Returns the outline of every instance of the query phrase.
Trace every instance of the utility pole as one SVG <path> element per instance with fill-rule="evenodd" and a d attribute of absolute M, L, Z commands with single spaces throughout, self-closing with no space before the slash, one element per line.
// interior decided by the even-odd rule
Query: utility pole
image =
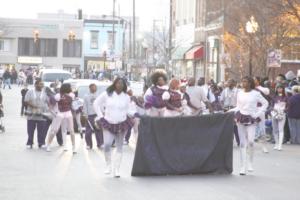
<path fill-rule="evenodd" d="M 170 12 L 169 27 L 169 43 L 168 47 L 169 45 L 168 52 L 168 61 L 167 65 L 169 66 L 168 69 L 169 71 L 170 69 L 171 66 L 172 68 L 172 63 L 170 67 L 170 63 L 172 59 L 172 35 L 173 25 L 172 27 L 173 23 L 173 0 L 170 0 Z"/>
<path fill-rule="evenodd" d="M 153 65 L 157 64 L 155 62 L 155 51 L 156 53 L 155 46 L 155 26 L 156 20 L 153 20 L 153 36 L 152 47 L 153 51 L 152 49 L 153 53 L 152 51 L 153 63 Z"/>
<path fill-rule="evenodd" d="M 135 0 L 133 0 L 133 25 L 132 23 L 133 29 L 133 59 L 137 58 L 136 57 L 136 20 L 135 13 L 136 15 L 135 10 Z"/>
<path fill-rule="evenodd" d="M 112 43 L 112 50 L 114 54 L 115 48 L 115 6 L 116 0 L 113 0 L 113 28 L 112 33 L 113 31 L 112 35 L 113 34 L 112 41 L 113 45 Z"/>

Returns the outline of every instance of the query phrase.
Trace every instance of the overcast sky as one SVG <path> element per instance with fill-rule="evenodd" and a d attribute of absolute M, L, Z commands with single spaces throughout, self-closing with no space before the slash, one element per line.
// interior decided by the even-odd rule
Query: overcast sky
<path fill-rule="evenodd" d="M 36 18 L 37 13 L 46 12 L 56 12 L 59 10 L 63 10 L 67 13 L 77 13 L 78 8 L 82 8 L 84 13 L 90 15 L 112 14 L 113 0 L 9 0 L 2 3 L 0 7 L 0 17 L 17 18 Z M 143 30 L 151 30 L 152 24 L 153 19 L 167 19 L 169 15 L 168 12 L 168 4 L 169 0 L 136 0 L 136 16 L 140 17 L 140 28 Z M 127 16 L 132 14 L 132 0 L 116 0 L 116 12 L 118 12 L 118 7 L 120 7 L 120 12 L 121 16 Z"/>

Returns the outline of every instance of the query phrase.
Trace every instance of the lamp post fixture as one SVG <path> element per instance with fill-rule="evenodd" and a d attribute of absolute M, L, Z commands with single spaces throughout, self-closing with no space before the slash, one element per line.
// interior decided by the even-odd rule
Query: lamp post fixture
<path fill-rule="evenodd" d="M 258 23 L 255 20 L 254 16 L 251 16 L 250 19 L 251 20 L 246 23 L 246 31 L 249 35 L 250 37 L 249 54 L 249 76 L 252 77 L 252 60 L 253 54 L 252 56 L 253 52 L 253 36 L 257 31 L 259 27 Z"/>
<path fill-rule="evenodd" d="M 38 30 L 34 30 L 33 33 L 34 39 L 34 43 L 37 43 L 39 39 L 39 34 L 40 34 Z"/>

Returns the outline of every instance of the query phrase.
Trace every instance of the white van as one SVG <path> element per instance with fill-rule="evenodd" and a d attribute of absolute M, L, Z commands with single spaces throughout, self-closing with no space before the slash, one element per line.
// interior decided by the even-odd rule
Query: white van
<path fill-rule="evenodd" d="M 58 69 L 44 69 L 40 72 L 39 76 L 44 83 L 45 86 L 49 87 L 51 83 L 58 81 L 62 82 L 66 80 L 72 79 L 72 74 L 69 72 L 64 70 Z"/>

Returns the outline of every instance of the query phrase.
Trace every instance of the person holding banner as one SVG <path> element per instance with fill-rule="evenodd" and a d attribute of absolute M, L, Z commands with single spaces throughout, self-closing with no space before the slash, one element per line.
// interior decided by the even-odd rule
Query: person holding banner
<path fill-rule="evenodd" d="M 238 128 L 238 132 L 240 140 L 240 148 L 241 164 L 240 175 L 246 175 L 246 171 L 250 172 L 254 171 L 253 167 L 254 149 L 254 142 L 256 131 L 256 125 L 261 121 L 260 117 L 265 113 L 268 106 L 268 102 L 259 92 L 255 90 L 255 84 L 253 78 L 249 77 L 244 77 L 242 80 L 242 84 L 243 90 L 238 91 L 237 100 L 237 107 L 228 111 L 234 111 L 235 113 Z M 247 157 L 249 156 L 249 162 L 247 162 Z M 262 104 L 259 108 L 257 104 Z M 246 154 L 249 149 L 249 155 Z"/>
<path fill-rule="evenodd" d="M 147 115 L 154 117 L 160 117 L 164 116 L 165 108 L 165 103 L 163 99 L 162 98 L 163 93 L 169 88 L 166 85 L 167 79 L 166 74 L 160 71 L 157 71 L 152 74 L 151 79 L 153 85 L 149 88 L 147 90 L 145 93 L 144 97 L 146 112 Z"/>

